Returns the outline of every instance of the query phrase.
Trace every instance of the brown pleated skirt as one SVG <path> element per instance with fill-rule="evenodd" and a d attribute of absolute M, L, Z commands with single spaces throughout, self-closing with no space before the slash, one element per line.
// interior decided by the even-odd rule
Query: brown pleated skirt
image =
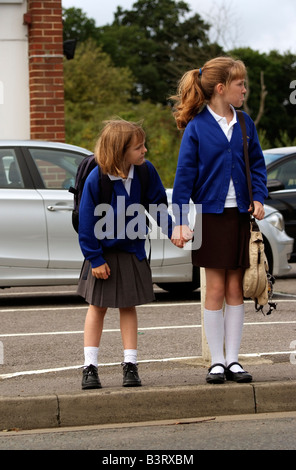
<path fill-rule="evenodd" d="M 147 259 L 140 261 L 133 253 L 111 251 L 104 254 L 104 257 L 111 270 L 109 278 L 105 280 L 97 278 L 93 276 L 90 262 L 85 260 L 83 264 L 78 285 L 77 293 L 85 299 L 87 303 L 95 306 L 121 308 L 130 307 L 151 302 L 155 299 L 152 281 L 151 270 Z"/>
<path fill-rule="evenodd" d="M 245 268 L 249 267 L 249 249 L 250 227 L 250 215 L 247 213 L 240 213 L 237 208 L 226 208 L 222 214 L 202 214 L 202 236 L 201 247 L 197 250 L 192 250 L 192 261 L 193 265 L 206 268 L 225 269 L 230 269 Z"/>

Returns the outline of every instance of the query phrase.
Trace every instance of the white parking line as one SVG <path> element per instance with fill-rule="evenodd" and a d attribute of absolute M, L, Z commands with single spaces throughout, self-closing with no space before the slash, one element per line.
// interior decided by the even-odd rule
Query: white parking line
<path fill-rule="evenodd" d="M 11 309 L 0 309 L 0 313 L 18 312 L 22 312 L 47 311 L 52 311 L 73 310 L 71 311 L 82 309 L 87 309 L 89 305 L 85 305 L 81 306 L 57 307 L 48 307 L 42 308 L 43 307 L 34 308 L 19 308 L 19 307 Z M 151 303 L 137 306 L 137 310 L 143 308 L 154 308 L 169 307 L 192 306 L 200 306 L 201 304 L 200 302 L 188 301 L 189 302 L 160 303 L 154 302 L 156 303 Z M 294 299 L 276 299 L 276 303 L 291 303 L 296 302 L 296 298 Z M 243 303 L 254 303 L 252 300 L 248 300 Z"/>
<path fill-rule="evenodd" d="M 48 369 L 34 370 L 24 371 L 7 374 L 0 374 L 0 379 L 7 379 L 27 375 L 33 375 L 50 373 L 55 372 L 64 371 L 82 368 L 84 366 L 81 364 L 79 365 Z M 170 362 L 190 360 L 200 360 L 204 359 L 200 356 L 189 356 L 185 357 L 178 357 L 155 359 L 139 360 L 138 363 L 149 363 L 166 362 Z M 278 351 L 276 352 L 255 353 L 247 354 L 240 354 L 240 357 L 251 358 L 258 358 L 266 356 L 289 355 L 295 352 L 291 351 Z M 121 364 L 121 362 L 115 362 L 113 363 L 103 363 L 98 365 L 98 367 L 116 366 Z"/>
<path fill-rule="evenodd" d="M 32 308 L 19 308 L 19 307 L 11 309 L 0 309 L 0 313 L 11 312 L 17 311 L 18 312 L 25 312 L 44 311 L 48 311 L 71 310 L 77 310 L 82 309 L 86 310 L 88 307 L 88 305 L 83 305 L 81 306 L 58 307 L 48 307 L 42 308 L 44 307 Z M 151 308 L 170 307 L 174 307 L 174 306 L 178 307 L 183 306 L 193 305 L 195 306 L 200 305 L 200 302 L 185 302 L 179 303 L 173 302 L 175 303 L 160 303 L 162 304 L 154 303 L 145 304 L 143 305 L 137 306 L 137 309 L 142 308 Z"/>
<path fill-rule="evenodd" d="M 20 333 L 0 334 L 0 338 L 15 337 L 37 336 L 56 335 L 82 334 L 83 334 L 83 330 L 79 330 L 77 331 L 67 331 L 45 332 L 40 332 Z M 139 327 L 138 331 L 161 330 L 175 329 L 196 328 L 201 328 L 201 325 L 174 325 L 170 326 L 166 326 L 144 327 Z M 289 321 L 261 322 L 248 322 L 244 323 L 244 326 L 271 325 L 290 324 L 296 324 L 296 320 L 294 321 Z M 120 332 L 119 328 L 115 329 L 104 329 L 104 333 Z"/>
<path fill-rule="evenodd" d="M 78 369 L 83 367 L 82 363 L 81 365 L 57 368 L 38 370 L 27 371 L 17 372 L 9 374 L 1 374 L 0 379 L 4 379 L 16 377 L 22 375 L 31 375 L 47 373 L 54 372 L 69 370 Z M 171 361 L 188 360 L 197 359 L 199 356 L 193 356 L 191 357 L 168 358 L 157 359 L 151 360 L 146 360 L 138 361 L 138 363 L 145 363 L 164 362 Z M 121 365 L 121 362 L 116 362 L 110 363 L 99 364 L 98 367 L 102 367 L 111 366 Z"/>
<path fill-rule="evenodd" d="M 0 337 L 9 337 L 28 336 L 49 335 L 57 335 L 78 334 L 83 334 L 83 330 L 81 331 L 74 331 L 42 332 L 30 333 L 8 334 L 0 334 Z M 172 329 L 193 328 L 201 328 L 201 325 L 179 325 L 177 326 L 159 326 L 153 327 L 139 328 L 139 332 L 149 330 L 159 330 Z M 104 329 L 104 333 L 111 332 L 120 332 L 120 329 Z"/>

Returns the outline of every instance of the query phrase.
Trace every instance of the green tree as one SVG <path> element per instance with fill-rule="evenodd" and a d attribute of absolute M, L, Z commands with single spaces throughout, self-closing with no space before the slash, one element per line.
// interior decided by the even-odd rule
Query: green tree
<path fill-rule="evenodd" d="M 152 103 L 148 101 L 142 101 L 137 104 L 126 108 L 121 114 L 122 118 L 133 121 L 142 121 L 146 134 L 146 142 L 148 151 L 146 157 L 154 164 L 158 171 L 165 187 L 172 187 L 174 180 L 181 138 L 181 134 L 176 128 L 175 122 L 173 118 L 170 106 L 166 105 Z"/>
<path fill-rule="evenodd" d="M 90 38 L 96 39 L 98 35 L 98 28 L 96 27 L 95 20 L 87 17 L 85 13 L 81 9 L 73 8 L 65 9 L 63 8 L 63 40 L 76 39 L 80 44 Z"/>
<path fill-rule="evenodd" d="M 184 1 L 166 0 L 138 0 L 129 11 L 118 6 L 113 24 L 100 28 L 101 35 L 99 39 L 104 51 L 111 56 L 115 65 L 120 66 L 126 65 L 131 69 L 136 79 L 134 95 L 159 103 L 166 103 L 169 95 L 175 92 L 176 85 L 182 74 L 190 68 L 195 68 L 199 66 L 208 58 L 218 54 L 222 50 L 216 45 L 210 45 L 208 38 L 209 25 L 204 22 L 198 14 L 189 17 L 190 8 Z"/>
<path fill-rule="evenodd" d="M 133 80 L 130 70 L 126 68 L 114 67 L 110 57 L 99 48 L 92 40 L 88 40 L 79 45 L 76 52 L 74 60 L 68 61 L 64 60 L 64 86 L 66 110 L 66 128 L 67 138 L 73 143 L 88 147 L 93 146 L 93 142 L 98 132 L 98 122 L 106 118 L 111 112 L 115 113 L 122 110 L 126 106 L 130 99 Z"/>
<path fill-rule="evenodd" d="M 207 33 L 209 28 L 198 15 L 190 16 L 189 6 L 185 2 L 170 0 L 139 0 L 133 6 L 131 12 L 118 7 L 113 23 L 102 28 L 96 28 L 94 20 L 89 20 L 81 10 L 71 9 L 65 11 L 64 39 L 76 37 L 79 41 L 74 60 L 64 62 L 66 117 L 66 134 L 68 142 L 92 149 L 103 121 L 115 117 L 138 121 L 142 121 L 147 134 L 148 156 L 158 170 L 166 187 L 170 187 L 173 183 L 181 137 L 176 128 L 167 99 L 175 90 L 178 80 L 186 70 L 199 67 L 208 59 L 223 53 L 222 49 L 215 44 L 209 44 Z M 260 97 L 262 93 L 262 77 L 267 91 L 261 116 L 257 127 L 263 149 L 272 146 L 295 144 L 295 107 L 289 99 L 291 93 L 290 84 L 295 78 L 296 56 L 289 52 L 282 54 L 274 50 L 268 54 L 255 51 L 249 48 L 234 49 L 228 53 L 244 61 L 248 70 L 248 83 L 249 93 L 247 103 L 251 117 L 256 120 L 262 101 Z"/>
<path fill-rule="evenodd" d="M 147 137 L 148 157 L 157 168 L 166 186 L 172 186 L 175 172 L 180 139 L 180 135 L 175 126 L 170 107 L 159 104 L 154 104 L 147 101 L 141 101 L 135 104 L 130 99 L 134 80 L 129 69 L 125 68 L 114 67 L 111 58 L 96 45 L 91 39 L 78 46 L 74 60 L 70 61 L 64 60 L 64 80 L 66 120 L 66 138 L 67 142 L 93 150 L 99 132 L 104 120 L 116 117 L 134 121 L 142 121 Z"/>
<path fill-rule="evenodd" d="M 248 104 L 248 110 L 252 118 L 256 120 L 260 105 L 261 83 L 261 71 L 264 75 L 264 84 L 267 92 L 264 104 L 264 108 L 262 116 L 257 126 L 258 130 L 265 131 L 265 140 L 269 142 L 271 146 L 276 146 L 283 136 L 285 143 L 288 136 L 292 141 L 295 137 L 296 116 L 295 109 L 289 100 L 290 91 L 289 86 L 295 76 L 296 62 L 296 56 L 289 52 L 282 54 L 276 51 L 272 51 L 269 53 L 261 53 L 248 48 L 241 48 L 230 52 L 235 56 L 243 60 L 247 67 L 248 73 L 248 85 L 249 89 Z"/>

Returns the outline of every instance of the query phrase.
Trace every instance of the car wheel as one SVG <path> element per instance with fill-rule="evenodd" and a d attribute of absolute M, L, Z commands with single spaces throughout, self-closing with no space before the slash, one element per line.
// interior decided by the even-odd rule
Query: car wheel
<path fill-rule="evenodd" d="M 173 294 L 178 294 L 176 295 L 190 293 L 197 289 L 200 285 L 200 269 L 196 267 L 193 267 L 193 271 L 192 280 L 191 282 L 183 282 L 175 283 L 177 282 L 167 283 L 156 283 L 156 285 L 162 289 L 167 291 Z"/>
<path fill-rule="evenodd" d="M 263 235 L 264 248 L 267 260 L 268 261 L 269 271 L 270 274 L 273 274 L 273 257 L 271 247 L 266 237 Z"/>

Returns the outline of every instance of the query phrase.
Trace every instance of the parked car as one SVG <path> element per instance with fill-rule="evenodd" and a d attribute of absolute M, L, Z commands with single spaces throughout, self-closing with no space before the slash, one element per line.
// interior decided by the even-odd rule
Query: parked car
<path fill-rule="evenodd" d="M 71 219 L 73 204 L 73 196 L 67 189 L 74 184 L 77 168 L 82 159 L 91 152 L 85 149 L 67 144 L 36 141 L 0 141 L 0 212 L 1 216 L 0 233 L 0 287 L 77 284 L 83 258 L 79 247 L 77 235 L 72 226 Z M 153 282 L 170 291 L 189 289 L 193 290 L 199 286 L 199 270 L 192 267 L 190 249 L 178 249 L 165 237 L 156 236 L 157 225 L 152 222 L 152 233 L 146 249 L 151 251 L 151 263 Z M 265 239 L 270 264 L 274 275 L 282 275 L 289 272 L 288 258 L 292 248 L 292 240 L 286 235 L 282 216 L 278 211 L 267 207 L 265 219 L 259 223 Z M 171 190 L 168 190 L 168 198 L 171 202 Z M 194 210 L 190 210 L 193 221 Z"/>
<path fill-rule="evenodd" d="M 265 202 L 280 212 L 284 217 L 286 233 L 294 240 L 292 255 L 290 261 L 292 262 L 296 262 L 296 147 L 285 147 L 283 148 L 275 148 L 264 151 L 265 162 L 266 160 L 268 182 L 269 196 Z"/>

